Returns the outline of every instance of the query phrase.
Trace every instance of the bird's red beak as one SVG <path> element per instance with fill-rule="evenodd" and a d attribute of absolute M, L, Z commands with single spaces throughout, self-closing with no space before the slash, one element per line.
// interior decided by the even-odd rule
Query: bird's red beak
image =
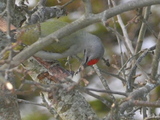
<path fill-rule="evenodd" d="M 89 66 L 96 64 L 99 60 L 100 59 L 98 59 L 93 59 L 89 61 L 85 64 Z"/>

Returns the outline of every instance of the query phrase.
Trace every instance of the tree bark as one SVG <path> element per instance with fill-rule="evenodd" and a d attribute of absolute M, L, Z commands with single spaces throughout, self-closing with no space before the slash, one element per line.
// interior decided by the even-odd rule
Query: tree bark
<path fill-rule="evenodd" d="M 0 120 L 21 120 L 19 108 L 17 100 L 17 96 L 11 91 L 6 88 L 6 84 L 4 83 L 0 83 Z M 10 82 L 13 83 L 14 79 L 14 77 L 12 73 L 9 73 L 8 76 Z"/>
<path fill-rule="evenodd" d="M 50 85 L 47 87 L 43 88 L 44 92 L 43 92 L 46 96 L 44 97 L 48 100 L 46 101 L 50 101 L 50 105 L 55 112 L 56 113 L 60 116 L 62 120 L 99 120 L 99 119 L 89 104 L 85 99 L 77 88 L 74 89 L 75 85 L 74 87 L 75 83 L 73 81 L 68 78 L 66 78 L 68 74 L 66 70 L 59 66 L 54 66 L 44 61 L 40 62 L 35 59 L 32 56 L 25 65 L 25 69 L 32 71 L 30 74 L 30 75 L 34 81 L 42 83 L 44 85 Z M 39 77 L 40 75 L 42 76 L 43 72 L 47 72 L 50 74 L 46 76 L 48 77 Z M 54 79 L 55 80 L 56 78 L 56 82 L 51 81 Z M 47 92 L 44 91 L 47 90 Z"/>
<path fill-rule="evenodd" d="M 15 95 L 13 91 L 8 90 L 6 87 L 6 83 L 9 82 L 14 86 L 15 79 L 14 78 L 14 74 L 13 76 L 12 72 L 7 73 L 7 78 L 1 77 L 4 76 L 4 72 L 1 71 L 0 74 L 0 120 L 21 120 L 19 108 L 17 100 L 17 96 Z M 19 21 L 17 21 L 17 17 L 14 16 L 21 16 L 23 15 L 21 14 L 18 15 L 16 11 L 15 13 L 15 0 L 10 0 L 10 8 L 9 8 L 11 12 L 11 17 L 15 19 L 11 19 L 11 21 L 15 21 L 13 23 L 17 26 L 19 26 Z M 2 51 L 6 46 L 10 44 L 10 40 L 6 39 L 5 34 L 3 33 L 4 31 L 0 33 L 0 51 Z M 4 17 L 4 18 L 8 19 L 7 18 L 4 13 L 8 12 L 7 11 L 6 8 L 7 4 L 7 0 L 0 0 L 0 13 L 3 13 Z M 0 25 L 3 29 L 3 25 L 2 22 L 4 21 L 1 21 L 1 25 Z M 22 16 L 21 18 L 19 17 L 18 20 L 21 20 Z M 14 91 L 14 88 L 13 89 Z"/>

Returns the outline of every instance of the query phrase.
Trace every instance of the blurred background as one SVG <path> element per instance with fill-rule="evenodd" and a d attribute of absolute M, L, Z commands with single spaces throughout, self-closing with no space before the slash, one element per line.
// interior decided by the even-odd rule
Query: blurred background
<path fill-rule="evenodd" d="M 105 48 L 105 58 L 110 60 L 109 61 L 111 65 L 112 64 L 118 67 L 122 66 L 121 65 L 120 58 L 120 48 L 115 35 L 111 32 L 106 29 L 102 24 L 103 23 L 96 23 L 85 28 L 85 30 L 94 34 L 101 38 Z M 55 119 L 51 117 L 51 115 L 46 108 L 40 107 L 35 105 L 25 104 L 20 103 L 21 117 L 22 115 L 23 120 L 53 120 Z M 137 38 L 141 24 L 141 20 L 136 23 L 132 23 L 131 21 L 137 14 L 137 10 L 132 10 L 134 11 L 129 11 L 122 14 L 121 15 L 123 21 L 126 26 L 127 24 L 127 28 L 129 36 L 133 43 L 136 43 Z M 126 86 L 122 84 L 122 82 L 118 79 L 109 75 L 105 74 L 105 71 L 108 72 L 116 74 L 118 72 L 117 69 L 111 66 L 109 67 L 102 61 L 101 60 L 98 64 L 99 68 L 104 71 L 103 75 L 108 82 L 109 86 L 111 90 L 125 92 L 126 88 L 125 89 Z M 75 0 L 74 2 L 69 5 L 65 8 L 68 14 L 67 15 L 60 18 L 59 19 L 64 21 L 71 22 L 81 17 L 84 13 L 84 8 L 82 0 Z M 156 33 L 158 34 L 160 25 L 159 23 L 160 19 L 160 7 L 158 6 L 152 6 L 151 12 L 152 10 L 152 12 L 149 19 L 148 24 L 152 29 Z M 103 117 L 107 112 L 108 108 L 105 107 L 102 102 L 88 95 L 84 94 L 84 96 L 89 102 L 93 108 L 100 117 Z M 91 0 L 93 9 L 93 13 L 99 13 L 109 8 L 107 1 L 108 0 Z M 104 89 L 102 84 L 98 77 L 94 74 L 90 76 L 89 75 L 86 79 L 89 81 L 89 85 L 86 87 L 97 89 Z M 19 98 L 35 102 L 40 103 L 42 102 L 40 97 L 39 96 L 39 91 L 35 90 L 35 92 L 29 92 L 24 95 L 18 95 Z M 148 48 L 154 45 L 156 39 L 149 30 L 147 30 L 145 38 L 142 49 Z M 150 72 L 150 69 L 152 54 L 149 54 L 141 63 L 141 64 L 145 70 L 146 73 Z M 69 1 L 70 0 L 59 0 L 62 2 L 60 3 L 59 4 L 57 0 L 47 0 L 47 6 L 63 5 L 65 3 Z M 151 101 L 153 101 L 159 98 L 160 94 L 159 92 L 159 88 L 155 89 L 150 95 L 152 99 Z M 28 0 L 28 3 L 26 3 L 30 8 L 31 9 L 37 4 L 38 0 Z M 145 82 L 144 76 L 142 74 L 141 76 L 136 78 L 136 83 Z M 137 120 L 141 120 L 142 118 L 138 111 L 135 115 L 135 119 Z M 121 29 L 118 23 L 115 23 L 118 33 L 122 33 Z M 117 5 L 122 3 L 127 2 L 127 0 L 117 0 Z M 29 86 L 26 85 L 23 89 L 23 90 L 34 89 Z M 121 42 L 123 52 L 125 53 L 126 51 L 125 47 L 123 42 Z M 106 94 L 105 94 L 94 92 L 94 93 L 107 98 Z M 123 96 L 117 95 L 115 95 L 116 98 L 120 100 L 124 97 Z M 109 26 L 112 27 L 114 26 L 113 21 L 109 22 Z M 159 111 L 160 112 L 158 108 L 154 109 L 158 115 Z M 17 74 L 17 78 L 19 78 L 23 77 L 19 74 Z M 117 17 L 114 17 L 115 21 L 116 21 Z M 17 6 L 18 4 L 18 0 L 16 2 Z M 28 77 L 27 75 L 27 79 L 32 79 Z M 141 71 L 138 72 L 141 74 Z M 89 71 L 89 67 L 87 70 Z M 19 83 L 17 83 L 18 87 Z"/>

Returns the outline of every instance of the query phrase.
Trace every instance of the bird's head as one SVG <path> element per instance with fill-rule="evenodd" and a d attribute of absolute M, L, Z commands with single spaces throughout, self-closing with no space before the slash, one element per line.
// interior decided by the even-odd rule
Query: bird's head
<path fill-rule="evenodd" d="M 84 50 L 84 59 L 82 65 L 85 67 L 90 66 L 95 64 L 103 57 L 104 53 L 104 48 L 101 42 L 95 43 L 93 41 L 93 45 L 91 46 L 90 46 Z"/>

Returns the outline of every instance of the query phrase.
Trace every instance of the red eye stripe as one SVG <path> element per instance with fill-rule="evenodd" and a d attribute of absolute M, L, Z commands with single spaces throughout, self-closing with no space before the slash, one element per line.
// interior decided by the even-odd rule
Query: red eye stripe
<path fill-rule="evenodd" d="M 100 59 L 94 59 L 90 60 L 87 64 L 88 66 L 96 64 L 99 60 Z"/>

